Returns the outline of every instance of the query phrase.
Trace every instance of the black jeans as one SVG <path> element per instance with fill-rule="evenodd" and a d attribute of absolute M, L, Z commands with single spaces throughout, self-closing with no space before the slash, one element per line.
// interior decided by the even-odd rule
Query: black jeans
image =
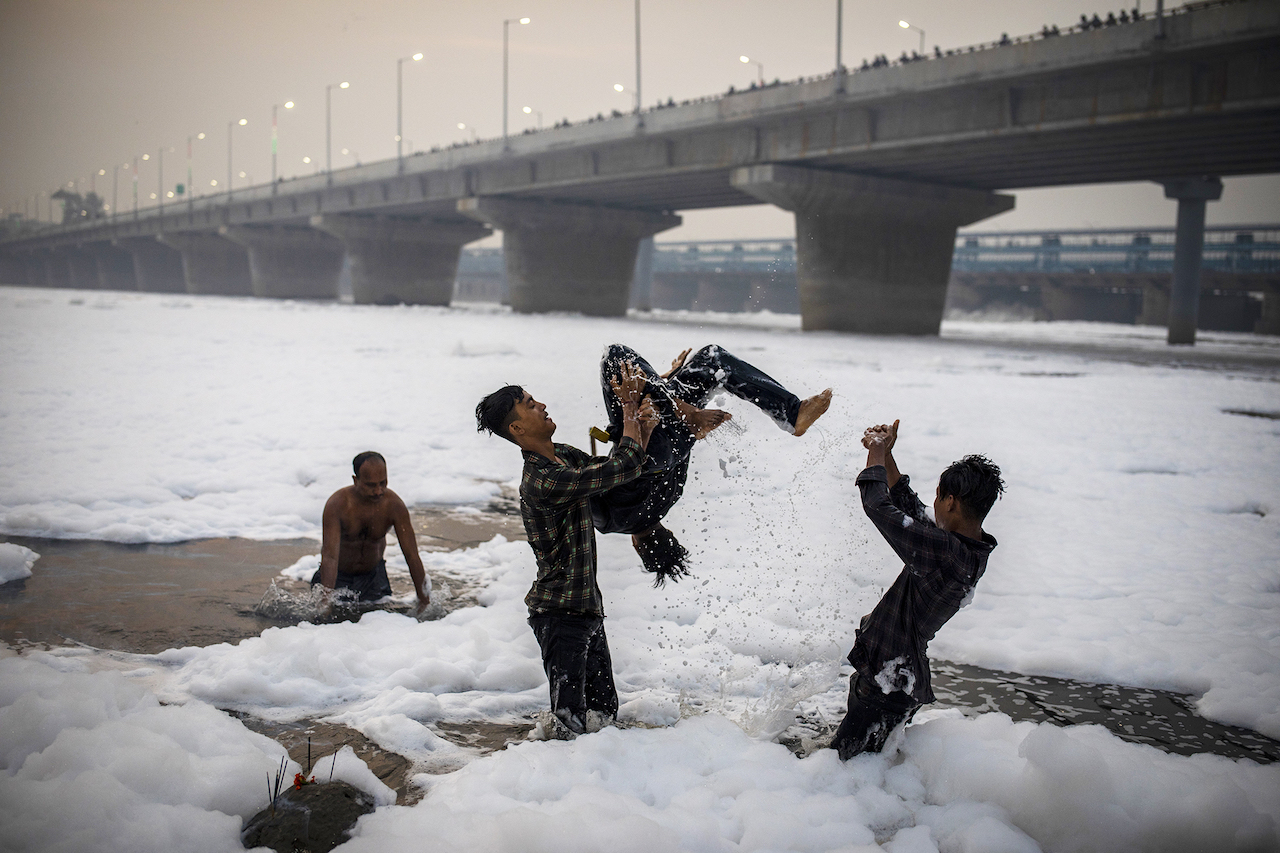
<path fill-rule="evenodd" d="M 528 621 L 540 646 L 545 671 L 549 681 L 551 710 L 571 731 L 583 733 L 587 711 L 596 711 L 607 717 L 616 717 L 619 702 L 612 674 L 612 664 L 602 618 L 578 614 L 543 612 L 529 615 Z"/>
<path fill-rule="evenodd" d="M 639 366 L 649 380 L 645 392 L 652 400 L 662 420 L 650 436 L 641 477 L 591 499 L 594 526 L 602 533 L 638 534 L 656 525 L 682 496 L 695 437 L 678 414 L 676 400 L 701 409 L 719 387 L 757 406 L 786 430 L 793 430 L 801 401 L 768 375 L 715 345 L 702 348 L 668 379 L 663 379 L 646 360 L 626 345 L 612 344 L 606 350 L 600 364 L 601 387 L 609 417 L 609 437 L 616 442 L 621 437 L 622 408 L 609 382 L 619 377 L 621 363 L 631 362 Z"/>
<path fill-rule="evenodd" d="M 880 753 L 889 736 L 898 725 L 909 721 L 920 704 L 902 692 L 885 695 L 873 680 L 861 676 L 855 671 L 850 680 L 848 709 L 829 747 L 837 750 L 842 761 L 864 752 Z"/>

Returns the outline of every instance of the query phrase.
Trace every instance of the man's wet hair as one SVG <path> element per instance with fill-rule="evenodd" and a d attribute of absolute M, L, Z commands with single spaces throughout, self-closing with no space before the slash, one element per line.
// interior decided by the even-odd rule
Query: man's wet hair
<path fill-rule="evenodd" d="M 508 385 L 483 398 L 475 410 L 478 432 L 485 431 L 515 443 L 514 439 L 510 434 L 508 428 L 517 416 L 515 407 L 525 396 L 525 390 L 519 385 Z"/>
<path fill-rule="evenodd" d="M 365 462 L 371 459 L 376 459 L 386 465 L 385 458 L 379 453 L 375 451 L 365 451 L 355 456 L 352 462 L 354 474 L 358 477 L 360 469 Z"/>
<path fill-rule="evenodd" d="M 637 550 L 641 558 L 644 570 L 654 574 L 654 588 L 662 588 L 667 580 L 678 582 L 680 578 L 690 576 L 689 565 L 690 556 L 688 552 L 668 529 L 661 525 L 657 525 L 653 528 L 637 537 Z"/>
<path fill-rule="evenodd" d="M 1000 468 L 984 456 L 973 453 L 953 463 L 941 474 L 939 481 L 939 494 L 943 497 L 954 496 L 966 514 L 975 521 L 981 522 L 990 511 L 998 497 L 1003 494 L 1005 487 Z"/>

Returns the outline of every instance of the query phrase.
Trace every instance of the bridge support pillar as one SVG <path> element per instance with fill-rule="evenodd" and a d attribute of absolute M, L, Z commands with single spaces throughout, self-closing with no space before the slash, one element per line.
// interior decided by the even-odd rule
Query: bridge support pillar
<path fill-rule="evenodd" d="M 188 293 L 235 296 L 253 294 L 248 257 L 245 248 L 215 233 L 207 232 L 169 232 L 159 238 L 164 244 L 180 252 L 186 289 Z"/>
<path fill-rule="evenodd" d="M 222 227 L 218 233 L 248 249 L 253 295 L 269 298 L 334 299 L 338 296 L 338 280 L 343 267 L 344 251 L 342 243 L 331 235 L 309 228 L 265 226 Z"/>
<path fill-rule="evenodd" d="M 311 218 L 312 226 L 341 240 L 350 258 L 354 301 L 358 304 L 415 304 L 447 306 L 451 303 L 461 250 L 464 245 L 490 235 L 490 229 L 476 222 L 436 222 L 425 220 L 359 216 L 319 215 Z"/>
<path fill-rule="evenodd" d="M 64 250 L 54 250 L 43 253 L 44 286 L 52 288 L 67 288 L 71 287 L 70 271 L 67 256 Z"/>
<path fill-rule="evenodd" d="M 703 276 L 698 283 L 697 293 L 692 306 L 692 310 L 733 313 L 743 311 L 752 285 L 751 277 L 738 273 L 727 272 Z"/>
<path fill-rule="evenodd" d="M 633 279 L 631 286 L 629 307 L 643 311 L 651 311 L 653 306 L 652 300 L 653 270 L 656 251 L 654 238 L 650 236 L 642 239 L 638 247 Z"/>
<path fill-rule="evenodd" d="M 1168 325 L 1168 344 L 1195 344 L 1200 295 L 1200 278 L 1203 244 L 1206 202 L 1220 199 L 1223 187 L 1222 182 L 1216 177 L 1202 177 L 1176 180 L 1163 182 L 1166 198 L 1177 199 L 1178 204 L 1172 285 L 1170 291 Z"/>
<path fill-rule="evenodd" d="M 667 213 L 484 197 L 471 197 L 458 200 L 458 212 L 502 230 L 511 308 L 520 313 L 572 311 L 594 316 L 624 316 L 627 310 L 640 240 L 681 224 L 681 217 Z"/>
<path fill-rule="evenodd" d="M 95 254 L 86 249 L 78 248 L 67 252 L 67 259 L 70 276 L 70 286 L 79 289 L 99 289 L 100 285 Z"/>
<path fill-rule="evenodd" d="M 127 251 L 110 243 L 92 244 L 91 250 L 95 256 L 98 278 L 98 288 L 103 290 L 134 291 L 138 290 L 136 275 L 132 255 Z"/>
<path fill-rule="evenodd" d="M 151 238 L 126 238 L 118 241 L 118 245 L 132 254 L 137 290 L 147 292 L 181 293 L 186 291 L 181 254 L 177 251 Z"/>
<path fill-rule="evenodd" d="M 781 165 L 764 165 L 736 169 L 731 176 L 732 185 L 746 193 L 796 213 L 797 279 L 803 329 L 885 334 L 938 335 L 942 318 L 957 228 L 1014 208 L 1014 197 L 969 189 Z"/>

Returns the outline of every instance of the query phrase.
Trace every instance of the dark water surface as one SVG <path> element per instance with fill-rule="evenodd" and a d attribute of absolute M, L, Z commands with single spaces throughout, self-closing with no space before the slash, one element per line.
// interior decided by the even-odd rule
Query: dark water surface
<path fill-rule="evenodd" d="M 319 542 L 307 539 L 272 541 L 213 539 L 171 544 L 126 545 L 93 541 L 35 539 L 0 537 L 40 553 L 31 578 L 0 585 L 0 639 L 11 645 L 80 643 L 98 648 L 137 653 L 154 653 L 181 646 L 236 642 L 288 621 L 264 617 L 255 610 L 274 582 L 286 594 L 306 595 L 308 584 L 280 577 L 280 571 L 305 556 L 319 554 Z M 990 670 L 966 664 L 933 661 L 933 686 L 940 702 L 980 711 L 1001 711 L 1014 719 L 1059 724 L 1100 724 L 1124 739 L 1184 755 L 1206 752 L 1264 762 L 1280 761 L 1280 743 L 1250 730 L 1211 722 L 1195 714 L 1193 698 L 1171 692 Z M 493 505 L 483 512 L 460 512 L 447 508 L 415 508 L 412 513 L 421 549 L 444 550 L 475 546 L 500 533 L 510 539 L 525 539 L 519 517 L 508 502 Z M 336 745 L 349 744 L 404 798 L 413 798 L 406 783 L 407 761 L 381 750 L 347 728 L 307 720 L 285 726 L 248 719 L 246 724 L 283 742 L 296 760 L 304 761 L 307 741 L 329 753 Z M 530 726 L 503 726 L 480 723 L 441 727 L 440 735 L 483 754 L 524 736 Z M 474 604 L 474 581 L 432 574 L 451 588 L 447 610 Z M 802 752 L 825 732 L 809 730 L 802 719 L 780 739 Z M 405 579 L 391 579 L 397 595 L 407 592 Z"/>

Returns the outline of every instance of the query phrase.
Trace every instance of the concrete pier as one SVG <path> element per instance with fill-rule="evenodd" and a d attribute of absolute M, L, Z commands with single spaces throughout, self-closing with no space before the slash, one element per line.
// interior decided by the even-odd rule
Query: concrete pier
<path fill-rule="evenodd" d="M 69 267 L 66 256 L 63 252 L 55 250 L 38 253 L 43 269 L 43 286 L 51 288 L 68 288 L 72 286 Z"/>
<path fill-rule="evenodd" d="M 99 289 L 100 285 L 95 254 L 83 248 L 65 250 L 71 287 L 79 289 Z"/>
<path fill-rule="evenodd" d="M 219 229 L 219 233 L 248 250 L 253 296 L 273 298 L 334 299 L 338 294 L 338 279 L 343 267 L 344 251 L 342 242 L 329 234 L 307 227 L 267 226 L 234 226 Z"/>
<path fill-rule="evenodd" d="M 158 239 L 181 253 L 186 291 L 195 294 L 246 296 L 253 293 L 247 250 L 241 246 L 215 233 L 207 232 L 167 232 Z"/>
<path fill-rule="evenodd" d="M 698 282 L 697 292 L 692 304 L 692 311 L 737 312 L 744 310 L 747 298 L 752 289 L 751 277 L 741 274 L 704 275 Z"/>
<path fill-rule="evenodd" d="M 471 197 L 458 200 L 456 209 L 463 214 L 502 230 L 510 303 L 514 311 L 525 313 L 573 311 L 593 316 L 619 316 L 626 315 L 640 240 L 679 225 L 682 219 L 675 214 L 571 204 L 560 204 L 487 197 Z"/>
<path fill-rule="evenodd" d="M 1206 202 L 1221 199 L 1223 184 L 1216 176 L 1163 181 L 1166 198 L 1176 199 L 1178 203 L 1172 284 L 1169 295 L 1168 324 L 1168 343 L 1193 345 L 1195 340 L 1200 297 L 1200 277 L 1203 249 Z"/>
<path fill-rule="evenodd" d="M 312 226 L 341 240 L 350 259 L 354 302 L 358 304 L 417 304 L 447 306 L 451 303 L 461 249 L 465 244 L 488 236 L 492 230 L 477 222 L 437 222 L 421 219 L 343 215 L 316 215 L 311 220 Z"/>
<path fill-rule="evenodd" d="M 130 252 L 108 242 L 90 244 L 95 258 L 98 276 L 98 287 L 103 290 L 134 291 L 138 290 L 133 258 Z"/>
<path fill-rule="evenodd" d="M 117 245 L 132 254 L 137 290 L 147 292 L 181 293 L 186 291 L 186 286 L 181 253 L 151 238 L 129 238 L 117 241 Z"/>
<path fill-rule="evenodd" d="M 936 335 L 940 328 L 957 228 L 1014 208 L 1014 197 L 977 190 L 773 164 L 736 169 L 731 176 L 733 186 L 755 197 L 796 213 L 797 277 L 803 329 L 867 333 Z"/>

